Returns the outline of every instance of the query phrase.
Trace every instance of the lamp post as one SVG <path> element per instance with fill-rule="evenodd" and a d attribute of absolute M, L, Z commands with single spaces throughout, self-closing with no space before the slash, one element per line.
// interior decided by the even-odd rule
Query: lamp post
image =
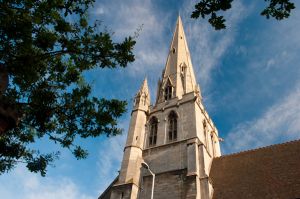
<path fill-rule="evenodd" d="M 154 191 L 155 176 L 155 175 L 151 170 L 148 164 L 144 162 L 141 163 L 141 164 L 143 168 L 147 169 L 151 174 L 152 176 L 152 186 L 151 195 L 151 199 L 153 199 Z"/>

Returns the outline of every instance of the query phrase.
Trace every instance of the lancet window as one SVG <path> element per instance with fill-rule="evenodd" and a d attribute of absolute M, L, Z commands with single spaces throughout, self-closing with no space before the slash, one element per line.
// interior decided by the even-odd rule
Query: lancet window
<path fill-rule="evenodd" d="M 172 98 L 172 86 L 168 84 L 165 89 L 164 92 L 164 96 L 166 101 Z"/>
<path fill-rule="evenodd" d="M 177 140 L 177 114 L 173 111 L 169 114 L 168 119 L 168 127 L 169 141 L 172 141 Z"/>
<path fill-rule="evenodd" d="M 150 121 L 150 127 L 149 142 L 149 146 L 155 146 L 156 144 L 157 139 L 157 135 L 158 121 L 156 117 L 152 117 Z"/>

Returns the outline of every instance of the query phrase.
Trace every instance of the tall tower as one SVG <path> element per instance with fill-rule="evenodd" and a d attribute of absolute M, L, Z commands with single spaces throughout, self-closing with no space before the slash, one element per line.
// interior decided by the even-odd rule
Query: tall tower
<path fill-rule="evenodd" d="M 120 174 L 117 181 L 112 184 L 110 189 L 100 196 L 100 198 L 122 199 L 150 199 L 152 183 L 152 177 L 148 171 L 141 167 L 141 161 L 146 162 L 155 174 L 154 199 L 207 199 L 212 197 L 213 189 L 210 180 L 209 175 L 212 159 L 221 155 L 219 143 L 218 132 L 204 107 L 202 100 L 200 86 L 197 84 L 185 35 L 181 19 L 182 18 L 178 17 L 166 64 L 158 84 L 156 100 L 153 106 L 150 106 L 150 102 L 149 93 L 146 80 L 135 98 L 135 102 L 131 117 L 130 127 L 124 153 Z"/>
<path fill-rule="evenodd" d="M 140 167 L 142 160 L 142 151 L 144 147 L 145 126 L 147 119 L 147 115 L 149 111 L 150 102 L 149 87 L 148 89 L 147 79 L 145 79 L 140 89 L 137 93 L 134 99 L 134 106 L 131 115 L 131 117 L 126 144 L 124 149 L 124 153 L 121 168 L 119 175 L 118 180 L 115 185 L 110 198 L 115 199 L 113 198 L 119 199 L 128 198 L 133 199 L 138 197 L 140 178 Z"/>

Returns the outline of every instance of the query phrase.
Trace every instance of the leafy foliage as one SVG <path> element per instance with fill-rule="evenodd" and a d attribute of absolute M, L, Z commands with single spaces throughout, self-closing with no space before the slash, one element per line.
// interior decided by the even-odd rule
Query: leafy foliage
<path fill-rule="evenodd" d="M 0 2 L 0 174 L 8 171 L 20 162 L 25 163 L 31 172 L 40 172 L 44 177 L 48 165 L 58 157 L 59 153 L 40 154 L 39 150 L 33 150 L 29 147 L 39 139 L 47 138 L 63 147 L 71 150 L 77 159 L 87 157 L 87 151 L 73 143 L 78 138 L 96 137 L 103 134 L 108 136 L 120 134 L 122 130 L 117 127 L 117 119 L 125 112 L 126 102 L 115 99 L 99 99 L 91 96 L 91 87 L 84 80 L 82 73 L 96 67 L 105 68 L 126 67 L 128 63 L 135 61 L 132 52 L 135 42 L 131 36 L 118 43 L 113 41 L 109 32 L 99 30 L 101 24 L 97 21 L 91 25 L 88 20 L 87 10 L 93 5 L 94 0 L 5 0 Z"/>
<path fill-rule="evenodd" d="M 233 0 L 201 0 L 200 2 L 195 5 L 195 10 L 192 12 L 191 17 L 196 19 L 200 17 L 200 15 L 203 19 L 207 16 L 208 16 L 210 17 L 208 21 L 216 30 L 224 29 L 226 28 L 224 16 L 218 16 L 217 12 L 218 13 L 228 10 L 231 8 Z M 271 17 L 272 17 L 278 20 L 281 20 L 289 17 L 292 10 L 295 9 L 295 5 L 290 1 L 292 0 L 265 0 L 263 1 L 269 2 L 269 6 L 262 11 L 260 15 L 266 16 L 267 20 Z"/>
<path fill-rule="evenodd" d="M 281 20 L 290 16 L 290 13 L 292 9 L 295 9 L 295 7 L 294 3 L 293 3 L 288 0 L 264 0 L 266 1 L 270 1 L 270 3 L 268 7 L 261 12 L 261 15 L 265 15 L 268 20 L 271 17 L 273 17 L 278 20 Z"/>
<path fill-rule="evenodd" d="M 219 16 L 218 17 L 217 12 L 221 11 L 225 11 L 231 8 L 231 4 L 233 0 L 203 0 L 196 4 L 195 7 L 196 10 L 194 11 L 193 12 L 191 16 L 193 18 L 198 18 L 200 15 L 203 19 L 208 15 L 210 15 L 209 23 L 217 30 L 223 29 L 226 28 L 225 24 L 225 20 L 223 16 Z"/>

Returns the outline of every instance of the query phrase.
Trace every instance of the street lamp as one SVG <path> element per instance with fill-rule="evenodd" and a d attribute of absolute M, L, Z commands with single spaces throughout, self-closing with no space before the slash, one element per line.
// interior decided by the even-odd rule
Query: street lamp
<path fill-rule="evenodd" d="M 143 168 L 147 169 L 151 174 L 152 176 L 152 186 L 151 195 L 151 199 L 153 199 L 154 191 L 155 176 L 155 175 L 151 170 L 149 166 L 146 162 L 142 162 L 141 164 Z"/>

